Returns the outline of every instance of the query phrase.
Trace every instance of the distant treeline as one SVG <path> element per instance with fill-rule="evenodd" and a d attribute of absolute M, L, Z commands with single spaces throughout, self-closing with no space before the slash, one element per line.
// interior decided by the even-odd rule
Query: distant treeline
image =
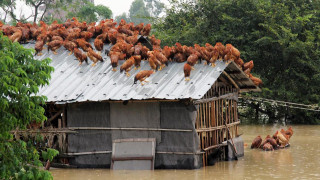
<path fill-rule="evenodd" d="M 154 33 L 158 38 L 162 40 L 161 45 L 173 45 L 176 41 L 186 45 L 192 45 L 196 43 L 203 45 L 207 42 L 213 44 L 217 42 L 227 43 L 231 43 L 241 51 L 241 56 L 245 61 L 253 59 L 255 64 L 253 74 L 261 78 L 264 82 L 261 93 L 253 93 L 248 95 L 305 104 L 320 105 L 320 0 L 245 0 L 185 1 L 181 2 L 172 0 L 170 8 L 166 10 L 166 16 L 156 21 L 153 26 Z M 243 119 L 250 123 L 272 123 L 285 121 L 289 123 L 302 124 L 320 124 L 320 113 L 316 112 L 280 107 L 274 104 L 248 102 L 244 104 L 248 107 L 239 112 Z"/>

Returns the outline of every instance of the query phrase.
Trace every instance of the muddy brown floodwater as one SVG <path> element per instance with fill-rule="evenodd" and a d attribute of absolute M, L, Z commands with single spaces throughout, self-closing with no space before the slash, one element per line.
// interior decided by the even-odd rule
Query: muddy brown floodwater
<path fill-rule="evenodd" d="M 143 171 L 114 171 L 107 169 L 51 169 L 54 179 L 71 180 L 85 179 L 88 180 L 111 179 L 115 180 L 132 179 L 170 179 L 181 179 L 185 180 L 190 179 L 195 179 L 199 180 L 208 179 L 286 179 L 320 179 L 320 126 L 293 126 L 294 133 L 290 141 L 291 147 L 270 152 L 266 152 L 256 149 L 252 150 L 250 147 L 252 141 L 258 134 L 264 137 L 268 134 L 272 135 L 277 130 L 281 128 L 287 128 L 282 126 L 262 126 L 242 125 L 240 128 L 240 133 L 243 133 L 242 137 L 247 145 L 245 148 L 245 156 L 236 161 L 224 161 L 216 163 L 215 165 L 195 170 L 165 170 Z"/>

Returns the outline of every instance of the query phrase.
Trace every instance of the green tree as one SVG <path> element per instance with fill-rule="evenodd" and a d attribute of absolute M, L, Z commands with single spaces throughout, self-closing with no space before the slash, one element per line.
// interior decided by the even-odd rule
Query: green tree
<path fill-rule="evenodd" d="M 131 5 L 129 11 L 129 15 L 130 21 L 135 23 L 136 24 L 143 22 L 141 23 L 149 23 L 148 17 L 149 19 L 150 15 L 146 8 L 145 4 L 143 0 L 134 0 Z"/>
<path fill-rule="evenodd" d="M 151 17 L 158 17 L 164 10 L 164 3 L 160 2 L 162 1 L 156 0 L 144 0 L 145 4 L 146 4 L 146 8 Z"/>
<path fill-rule="evenodd" d="M 103 5 L 99 5 L 95 6 L 95 11 L 98 15 L 97 19 L 99 20 L 106 19 L 108 19 L 106 18 L 110 19 L 112 15 L 112 11 L 107 7 Z"/>
<path fill-rule="evenodd" d="M 125 13 L 123 13 L 120 15 L 115 17 L 115 21 L 119 23 L 121 20 L 122 19 L 123 19 L 127 22 L 130 22 L 130 19 L 128 15 L 124 12 Z"/>
<path fill-rule="evenodd" d="M 164 4 L 162 3 L 158 0 L 134 0 L 131 5 L 128 14 L 124 13 L 120 15 L 115 17 L 115 21 L 120 22 L 122 18 L 128 22 L 134 22 L 135 24 L 144 23 L 146 24 L 151 22 L 155 19 L 163 12 L 164 8 Z"/>
<path fill-rule="evenodd" d="M 107 18 L 111 18 L 112 14 L 112 11 L 107 7 L 102 5 L 98 5 L 96 6 L 90 2 L 86 1 L 75 1 L 69 6 L 71 7 L 65 10 L 68 12 L 67 18 L 77 17 L 79 21 L 93 22 Z"/>
<path fill-rule="evenodd" d="M 4 12 L 3 18 L 1 14 L 1 17 L 3 19 L 1 19 L 5 24 L 8 16 L 9 14 L 9 17 L 15 8 L 16 4 L 15 0 L 3 0 L 1 1 L 0 2 L 0 6 L 1 8 Z"/>
<path fill-rule="evenodd" d="M 42 15 L 42 18 L 40 19 L 49 24 L 56 20 L 59 22 L 57 23 L 62 23 L 66 21 L 67 20 L 66 13 L 68 10 L 69 5 L 74 1 L 72 0 L 60 0 L 58 1 L 54 1 L 50 6 L 46 6 Z"/>
<path fill-rule="evenodd" d="M 60 1 L 52 0 L 24 0 L 18 3 L 25 3 L 25 5 L 31 7 L 32 11 L 32 14 L 27 17 L 23 14 L 22 13 L 21 17 L 17 17 L 17 14 L 15 13 L 17 0 L 3 0 L 1 1 L 0 2 L 0 6 L 4 13 L 3 21 L 6 22 L 8 14 L 14 22 L 20 21 L 21 22 L 28 22 L 30 18 L 33 18 L 33 22 L 37 22 L 43 20 L 48 21 L 47 13 L 50 10 L 54 10 L 55 14 L 59 14 L 64 7 L 66 7 L 65 5 L 72 2 L 72 0 L 58 0 Z"/>
<path fill-rule="evenodd" d="M 42 164 L 39 160 L 39 154 L 31 142 L 26 142 L 19 140 L 14 140 L 14 136 L 9 132 L 17 128 L 21 129 L 25 129 L 27 125 L 33 121 L 42 122 L 46 119 L 43 106 L 45 102 L 46 97 L 36 95 L 40 86 L 43 86 L 49 83 L 50 74 L 53 70 L 53 68 L 49 66 L 51 59 L 37 60 L 34 59 L 34 50 L 24 48 L 18 43 L 13 43 L 6 37 L 0 34 L 0 120 L 0 179 L 52 179 L 51 175 L 48 171 L 40 170 L 39 168 L 43 168 Z"/>
<path fill-rule="evenodd" d="M 264 83 L 261 93 L 248 95 L 299 103 L 320 105 L 320 6 L 319 1 L 299 0 L 272 0 L 262 1 L 250 0 L 182 1 L 171 0 L 171 8 L 166 10 L 166 16 L 157 20 L 153 27 L 155 35 L 162 40 L 162 45 L 173 45 L 176 41 L 190 46 L 196 43 L 203 45 L 207 42 L 214 44 L 217 42 L 231 43 L 241 51 L 241 57 L 247 61 L 253 59 L 255 64 L 252 74 L 261 78 Z M 320 123 L 320 114 L 310 111 L 291 109 L 263 103 L 259 106 L 253 104 L 249 104 L 250 108 L 258 112 L 260 118 L 267 117 L 265 123 L 281 122 L 285 116 L 290 123 L 309 123 L 311 124 Z M 254 119 L 256 116 L 247 116 Z"/>
<path fill-rule="evenodd" d="M 54 4 L 54 0 L 25 0 L 25 1 L 27 5 L 32 7 L 33 9 L 33 13 L 34 13 L 33 17 L 33 22 L 37 22 L 38 15 L 40 14 L 40 7 L 43 6 L 44 6 L 44 10 L 41 15 L 40 20 L 42 20 L 45 13 L 48 8 L 53 4 Z"/>
<path fill-rule="evenodd" d="M 18 21 L 23 22 L 27 22 L 29 18 L 33 17 L 35 15 L 31 14 L 27 17 L 26 18 L 24 13 L 20 14 L 20 17 L 17 17 L 16 12 L 15 14 L 17 1 L 15 0 L 1 0 L 0 3 L 0 8 L 4 11 L 4 15 L 0 14 L 1 20 L 5 23 L 15 24 Z M 10 17 L 10 22 L 7 22 L 8 17 Z"/>

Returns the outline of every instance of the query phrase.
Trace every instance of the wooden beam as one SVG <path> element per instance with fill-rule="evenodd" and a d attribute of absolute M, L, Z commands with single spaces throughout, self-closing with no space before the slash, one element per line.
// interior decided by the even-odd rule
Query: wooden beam
<path fill-rule="evenodd" d="M 177 100 L 171 99 L 173 100 L 167 99 L 151 99 L 149 100 L 128 100 L 128 103 L 132 103 L 133 102 L 137 103 L 150 102 L 177 102 L 181 100 Z M 122 103 L 125 101 L 121 100 L 105 100 L 107 101 L 106 102 Z M 105 102 L 105 101 L 103 101 L 101 102 Z"/>
<path fill-rule="evenodd" d="M 56 114 L 48 119 L 45 123 L 47 125 L 56 118 L 60 115 L 61 115 L 62 111 L 63 110 L 59 110 Z"/>
<path fill-rule="evenodd" d="M 136 160 L 153 160 L 153 157 L 151 156 L 147 157 L 112 157 L 112 161 L 121 161 Z"/>
<path fill-rule="evenodd" d="M 70 127 L 67 129 L 74 130 L 115 130 L 132 131 L 130 130 L 137 131 L 163 131 L 180 132 L 191 132 L 194 130 L 184 129 L 170 129 L 154 128 L 125 128 L 109 127 Z"/>
<path fill-rule="evenodd" d="M 249 78 L 243 78 L 239 79 L 235 79 L 236 82 L 244 82 L 249 81 Z"/>
<path fill-rule="evenodd" d="M 197 129 L 196 131 L 197 133 L 206 132 L 214 131 L 222 129 L 225 129 L 226 127 L 225 125 L 222 125 L 218 126 L 209 128 L 205 128 Z M 238 121 L 236 122 L 227 124 L 227 127 L 234 126 L 240 124 L 240 121 Z"/>
<path fill-rule="evenodd" d="M 221 80 L 221 82 L 222 82 L 226 85 L 231 84 L 223 77 L 221 76 L 220 75 L 219 80 Z"/>
<path fill-rule="evenodd" d="M 66 117 L 67 119 L 66 114 L 67 116 L 66 112 L 67 114 L 66 106 L 67 105 L 63 106 L 63 108 L 62 112 L 63 110 L 62 114 L 63 112 L 62 119 L 62 126 L 63 128 L 66 127 L 67 123 L 66 125 L 67 122 Z"/>
<path fill-rule="evenodd" d="M 210 102 L 216 100 L 225 99 L 229 99 L 238 100 L 238 94 L 236 93 L 230 93 L 223 95 L 219 96 L 206 99 L 202 99 L 194 101 L 194 104 L 198 104 Z"/>
<path fill-rule="evenodd" d="M 243 86 L 245 87 L 241 87 L 240 92 L 240 93 L 247 92 L 261 92 L 261 89 L 259 87 L 255 86 Z"/>
<path fill-rule="evenodd" d="M 227 71 L 228 74 L 241 74 L 241 71 Z"/>
<path fill-rule="evenodd" d="M 223 72 L 223 73 L 230 81 L 237 89 L 240 89 L 238 85 L 236 83 L 230 76 L 229 74 L 224 71 Z"/>
<path fill-rule="evenodd" d="M 51 167 L 60 168 L 77 168 L 77 166 L 66 164 L 61 163 L 57 163 L 51 162 Z M 59 155 L 58 156 L 59 158 Z"/>
<path fill-rule="evenodd" d="M 78 132 L 65 128 L 58 129 L 56 128 L 54 129 L 43 129 L 33 130 L 29 129 L 25 130 L 14 130 L 10 132 L 12 133 L 78 133 Z"/>
<path fill-rule="evenodd" d="M 111 151 L 94 151 L 92 152 L 83 152 L 69 153 L 64 153 L 64 155 L 72 156 L 85 155 L 100 154 L 109 154 L 113 152 Z"/>
<path fill-rule="evenodd" d="M 245 87 L 241 87 L 241 89 L 257 89 L 257 87 L 255 86 L 243 86 Z"/>
<path fill-rule="evenodd" d="M 206 153 L 204 152 L 165 152 L 159 151 L 154 153 L 159 154 L 169 154 L 184 155 L 197 155 Z"/>
<path fill-rule="evenodd" d="M 63 157 L 78 156 L 84 155 L 99 154 L 110 154 L 113 152 L 111 151 L 95 151 L 91 152 L 85 152 L 69 153 L 64 153 L 60 155 L 59 156 L 59 157 Z M 185 155 L 196 155 L 205 153 L 203 152 L 169 152 L 159 151 L 154 153 L 159 154 L 168 154 Z"/>
<path fill-rule="evenodd" d="M 212 149 L 218 148 L 222 146 L 227 146 L 227 144 L 219 144 L 215 145 L 208 147 L 202 150 L 204 151 L 208 151 Z"/>

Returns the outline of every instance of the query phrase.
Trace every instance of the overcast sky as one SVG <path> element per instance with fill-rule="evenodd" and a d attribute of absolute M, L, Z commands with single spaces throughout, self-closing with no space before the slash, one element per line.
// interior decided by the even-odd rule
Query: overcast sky
<path fill-rule="evenodd" d="M 100 4 L 104 5 L 108 7 L 112 10 L 113 14 L 113 18 L 114 17 L 123 13 L 124 12 L 128 13 L 131 3 L 135 0 L 94 0 L 95 5 L 99 5 Z M 22 0 L 18 0 L 17 2 L 17 6 L 16 13 L 19 18 L 20 16 L 20 14 L 24 14 L 26 18 L 32 14 L 32 11 L 30 7 L 25 5 L 24 1 Z M 167 5 L 169 4 L 168 1 L 169 0 L 160 0 Z M 3 13 L 2 10 L 0 13 Z"/>

